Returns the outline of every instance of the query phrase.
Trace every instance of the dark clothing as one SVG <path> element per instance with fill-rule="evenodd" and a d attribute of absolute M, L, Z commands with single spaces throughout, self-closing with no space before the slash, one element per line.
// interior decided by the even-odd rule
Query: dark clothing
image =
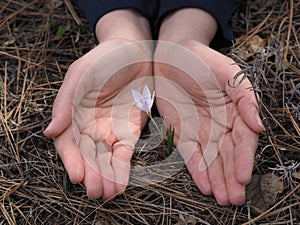
<path fill-rule="evenodd" d="M 170 12 L 179 9 L 189 7 L 193 7 L 202 9 L 210 13 L 215 18 L 218 23 L 219 27 L 217 34 L 213 42 L 217 43 L 222 42 L 224 45 L 224 41 L 233 40 L 233 36 L 230 27 L 228 23 L 230 18 L 233 11 L 234 0 L 73 0 L 76 4 L 83 13 L 87 19 L 93 31 L 98 20 L 100 18 L 105 14 L 111 11 L 119 9 L 130 8 L 134 9 L 138 11 L 149 20 L 151 25 L 153 34 L 153 38 L 156 39 L 159 31 L 160 24 L 164 16 L 165 16 Z"/>

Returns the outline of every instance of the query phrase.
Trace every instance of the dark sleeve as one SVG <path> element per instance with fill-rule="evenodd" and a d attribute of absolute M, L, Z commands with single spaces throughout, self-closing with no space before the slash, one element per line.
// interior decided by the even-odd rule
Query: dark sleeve
<path fill-rule="evenodd" d="M 93 31 L 95 31 L 95 27 L 98 20 L 105 14 L 111 11 L 119 9 L 131 8 L 136 10 L 140 12 L 142 15 L 152 21 L 152 17 L 157 7 L 156 5 L 156 1 L 146 0 L 72 0 L 75 4 L 82 12 L 88 21 L 90 26 Z"/>
<path fill-rule="evenodd" d="M 217 48 L 222 47 L 230 42 L 234 38 L 228 23 L 233 11 L 234 0 L 158 0 L 88 0 L 73 0 L 78 7 L 83 13 L 87 19 L 92 30 L 95 31 L 95 27 L 98 20 L 105 14 L 111 11 L 119 9 L 131 8 L 138 11 L 150 21 L 153 33 L 153 39 L 156 39 L 159 31 L 161 21 L 171 11 L 183 8 L 190 7 L 200 8 L 210 13 L 215 18 L 218 23 L 219 28 L 215 37 L 212 43 L 212 47 Z"/>
<path fill-rule="evenodd" d="M 156 22 L 156 26 L 159 27 L 162 20 L 165 15 L 174 10 L 189 7 L 194 7 L 202 9 L 206 11 L 212 15 L 216 20 L 218 24 L 218 30 L 216 35 L 212 43 L 213 47 L 217 48 L 221 47 L 225 44 L 231 43 L 234 38 L 231 29 L 229 25 L 229 21 L 233 12 L 234 4 L 235 0 L 171 0 L 160 0 L 160 3 L 158 13 L 158 17 Z M 217 45 L 222 44 L 219 46 Z"/>

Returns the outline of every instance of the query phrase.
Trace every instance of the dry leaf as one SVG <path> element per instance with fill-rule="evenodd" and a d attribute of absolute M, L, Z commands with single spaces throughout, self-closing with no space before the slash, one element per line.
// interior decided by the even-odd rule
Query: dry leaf
<path fill-rule="evenodd" d="M 94 224 L 96 225 L 111 225 L 112 223 L 105 220 L 101 221 L 99 221 Z M 115 224 L 115 223 L 114 222 L 114 224 Z"/>
<path fill-rule="evenodd" d="M 284 189 L 283 184 L 283 182 L 275 175 L 271 173 L 267 173 L 269 174 L 264 174 L 260 176 L 258 175 L 254 175 L 251 182 L 246 188 L 246 199 L 251 202 L 251 206 L 252 206 L 259 209 L 259 210 L 263 211 L 267 210 L 270 206 L 274 204 L 276 200 L 277 194 L 282 193 L 283 189 Z"/>
<path fill-rule="evenodd" d="M 246 39 L 246 43 L 242 45 L 240 50 L 238 51 L 238 55 L 241 59 L 246 60 L 251 56 L 258 53 L 261 53 L 265 47 L 265 40 L 263 40 L 260 36 L 256 35 L 254 35 L 254 36 L 247 40 L 247 36 L 243 36 L 241 37 L 237 40 L 237 44 L 239 43 L 243 43 Z"/>
<path fill-rule="evenodd" d="M 179 218 L 180 220 L 174 225 L 196 225 L 197 223 L 196 219 L 192 217 L 190 217 L 186 215 L 179 214 Z"/>
<path fill-rule="evenodd" d="M 291 174 L 293 175 L 292 176 L 297 179 L 300 180 L 300 172 L 295 172 Z"/>

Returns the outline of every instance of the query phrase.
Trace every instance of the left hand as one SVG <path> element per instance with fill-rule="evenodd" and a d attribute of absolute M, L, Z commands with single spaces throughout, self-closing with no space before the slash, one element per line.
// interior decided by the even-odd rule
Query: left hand
<path fill-rule="evenodd" d="M 154 75 L 155 73 L 156 102 L 159 112 L 164 119 L 168 128 L 171 124 L 175 129 L 175 142 L 195 183 L 202 192 L 207 195 L 214 194 L 218 203 L 222 205 L 232 204 L 239 205 L 245 201 L 245 185 L 250 182 L 256 149 L 258 144 L 258 133 L 263 131 L 263 127 L 258 115 L 258 108 L 254 94 L 248 88 L 252 86 L 247 79 L 241 85 L 235 88 L 228 87 L 228 81 L 232 83 L 234 75 L 240 71 L 239 67 L 229 58 L 196 41 L 188 41 L 181 45 L 171 44 L 158 44 L 155 56 Z"/>

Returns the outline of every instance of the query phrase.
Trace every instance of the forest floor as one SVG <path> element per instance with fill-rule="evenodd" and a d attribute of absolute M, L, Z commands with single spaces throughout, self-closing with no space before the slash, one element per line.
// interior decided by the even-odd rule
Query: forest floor
<path fill-rule="evenodd" d="M 244 205 L 222 207 L 218 205 L 213 197 L 203 195 L 196 187 L 185 167 L 158 183 L 144 183 L 138 186 L 129 186 L 124 194 L 120 195 L 114 201 L 93 200 L 88 199 L 83 184 L 73 185 L 69 180 L 62 163 L 54 148 L 53 140 L 45 137 L 43 131 L 51 119 L 52 106 L 69 65 L 97 44 L 85 20 L 71 5 L 69 0 L 5 0 L 0 2 L 0 225 L 65 224 L 174 224 L 178 225 L 189 224 L 300 224 L 300 61 L 300 0 L 265 0 L 239 1 L 231 22 L 236 39 L 234 46 L 220 51 L 236 60 L 252 82 L 255 91 L 260 97 L 260 111 L 266 131 L 260 134 L 252 181 L 247 188 L 247 201 Z M 141 159 L 142 155 L 134 155 L 132 164 Z M 160 154 L 153 154 L 151 160 L 160 160 Z"/>

